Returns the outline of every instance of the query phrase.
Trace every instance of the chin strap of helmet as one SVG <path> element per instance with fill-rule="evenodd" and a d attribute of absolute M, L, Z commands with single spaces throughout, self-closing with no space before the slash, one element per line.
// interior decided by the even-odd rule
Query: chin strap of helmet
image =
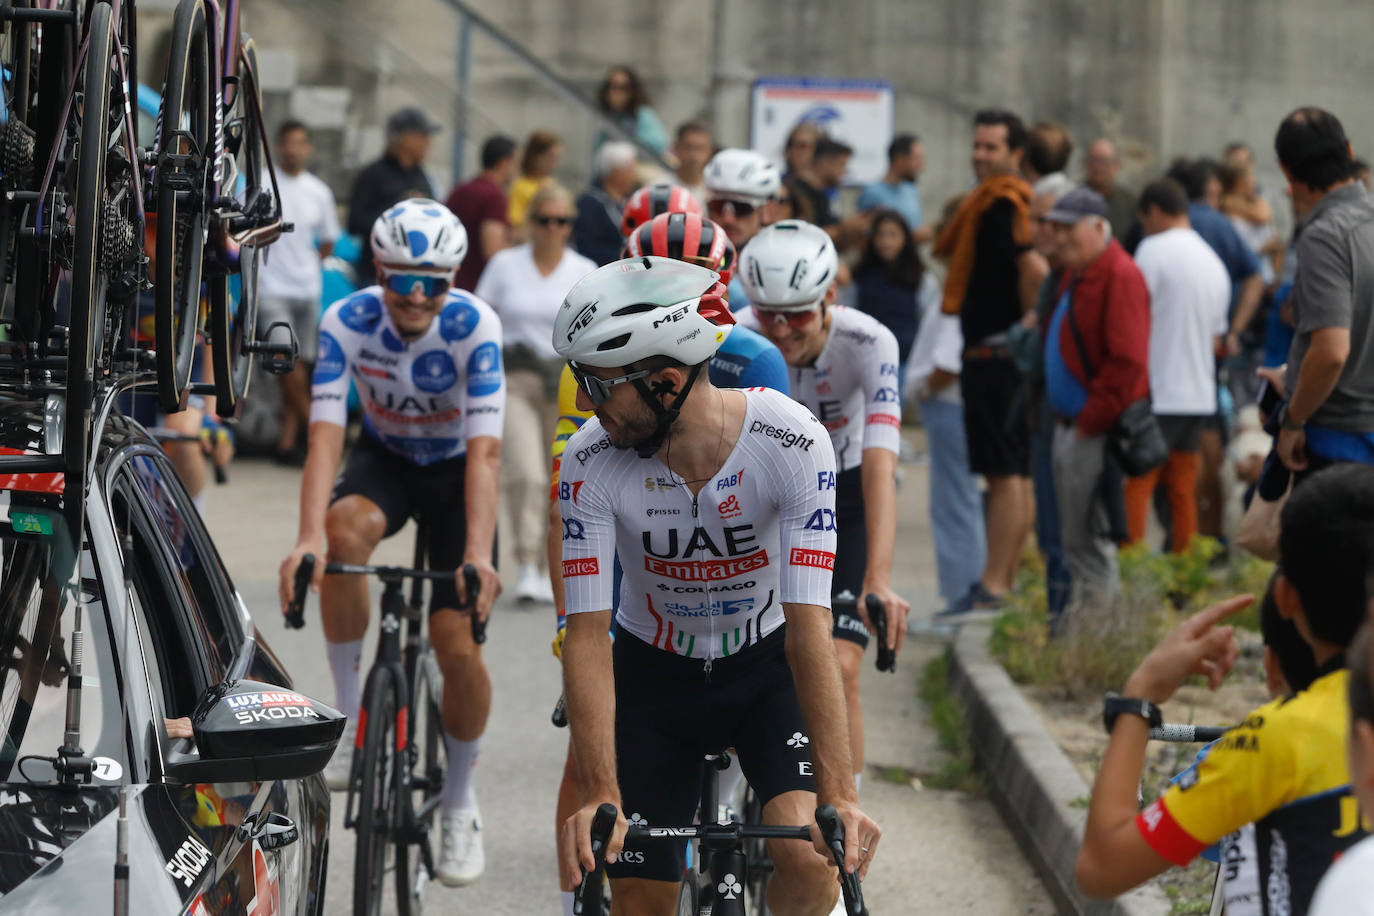
<path fill-rule="evenodd" d="M 670 406 L 665 406 L 660 399 L 663 395 L 672 395 L 675 390 L 671 383 L 661 380 L 650 385 L 642 379 L 635 379 L 633 385 L 656 416 L 655 432 L 649 437 L 634 446 L 640 458 L 651 458 L 663 444 L 672 425 L 678 417 L 682 407 L 701 370 L 701 364 L 692 367 L 683 385 L 681 392 L 677 394 Z"/>

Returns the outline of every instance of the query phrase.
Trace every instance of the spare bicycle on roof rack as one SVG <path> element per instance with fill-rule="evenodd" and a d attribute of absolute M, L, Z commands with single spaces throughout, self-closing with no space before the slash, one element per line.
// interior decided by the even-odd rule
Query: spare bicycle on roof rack
<path fill-rule="evenodd" d="M 263 249 L 291 226 L 284 224 L 263 122 L 255 46 L 239 32 L 239 0 L 180 0 L 173 18 L 168 76 L 152 150 L 138 146 L 129 91 L 137 84 L 136 10 L 134 0 L 0 0 L 0 65 L 7 72 L 0 122 L 0 252 L 6 258 L 0 284 L 8 341 L 0 352 L 0 385 L 63 396 L 64 419 L 60 465 L 69 480 L 84 483 L 96 427 L 90 410 L 100 387 L 155 387 L 162 411 L 175 412 L 185 407 L 198 333 L 209 341 L 214 380 L 202 393 L 216 395 L 219 414 L 232 417 L 246 393 L 253 357 L 266 357 L 270 368 L 285 370 L 294 359 L 295 339 L 284 324 L 275 343 L 257 340 L 257 271 Z M 153 348 L 141 346 L 132 321 L 140 296 L 150 293 L 153 301 Z M 78 499 L 69 530 L 81 531 Z"/>

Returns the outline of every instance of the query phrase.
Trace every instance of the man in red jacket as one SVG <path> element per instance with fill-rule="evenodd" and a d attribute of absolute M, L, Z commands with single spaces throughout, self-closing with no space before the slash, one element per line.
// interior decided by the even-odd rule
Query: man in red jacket
<path fill-rule="evenodd" d="M 1056 421 L 1053 449 L 1053 469 L 1060 519 L 1062 544 L 1073 579 L 1072 607 L 1113 598 L 1119 587 L 1115 542 L 1109 537 L 1102 476 L 1107 459 L 1106 435 L 1128 405 L 1148 394 L 1149 297 L 1145 280 L 1128 254 L 1114 238 L 1105 200 L 1090 188 L 1079 188 L 1062 197 L 1044 219 L 1055 225 L 1066 273 L 1046 337 L 1045 367 L 1047 392 Z M 1119 474 L 1110 477 L 1119 487 Z"/>

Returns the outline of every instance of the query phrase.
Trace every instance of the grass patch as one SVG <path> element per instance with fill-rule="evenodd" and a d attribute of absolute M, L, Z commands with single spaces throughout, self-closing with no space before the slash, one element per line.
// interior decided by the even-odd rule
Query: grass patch
<path fill-rule="evenodd" d="M 918 693 L 928 707 L 931 723 L 936 732 L 939 746 L 949 758 L 935 771 L 924 778 L 926 786 L 939 789 L 950 789 L 980 794 L 985 790 L 982 778 L 975 770 L 973 749 L 963 709 L 948 687 L 949 666 L 952 650 L 947 649 L 928 662 L 922 670 Z"/>
<path fill-rule="evenodd" d="M 1182 554 L 1161 554 L 1138 544 L 1119 551 L 1121 595 L 1109 606 L 1080 609 L 1062 625 L 1060 634 L 1052 638 L 1048 626 L 1048 602 L 1043 565 L 1038 556 L 1028 558 L 1003 613 L 993 624 L 989 645 L 992 654 L 1018 683 L 1054 688 L 1071 698 L 1093 697 L 1108 689 L 1118 689 L 1142 658 L 1184 615 L 1236 593 L 1249 592 L 1260 598 L 1273 566 L 1248 555 L 1217 562 L 1222 548 L 1214 539 L 1197 537 Z M 1258 631 L 1258 602 L 1232 619 L 1236 626 Z"/>

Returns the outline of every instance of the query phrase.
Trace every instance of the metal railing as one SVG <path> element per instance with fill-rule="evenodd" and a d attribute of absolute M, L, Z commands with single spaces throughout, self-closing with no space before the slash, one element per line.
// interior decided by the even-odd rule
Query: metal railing
<path fill-rule="evenodd" d="M 471 90 L 470 70 L 471 60 L 471 35 L 474 28 L 515 58 L 551 90 L 580 109 L 610 135 L 633 144 L 642 158 L 669 172 L 673 169 L 656 151 L 622 128 L 620 124 L 603 112 L 598 104 L 569 81 L 555 72 L 542 60 L 476 10 L 465 0 L 439 0 L 459 16 L 457 63 L 458 99 L 455 106 L 457 121 L 453 143 L 453 166 L 455 180 L 461 177 L 463 153 L 467 140 L 467 121 Z"/>

